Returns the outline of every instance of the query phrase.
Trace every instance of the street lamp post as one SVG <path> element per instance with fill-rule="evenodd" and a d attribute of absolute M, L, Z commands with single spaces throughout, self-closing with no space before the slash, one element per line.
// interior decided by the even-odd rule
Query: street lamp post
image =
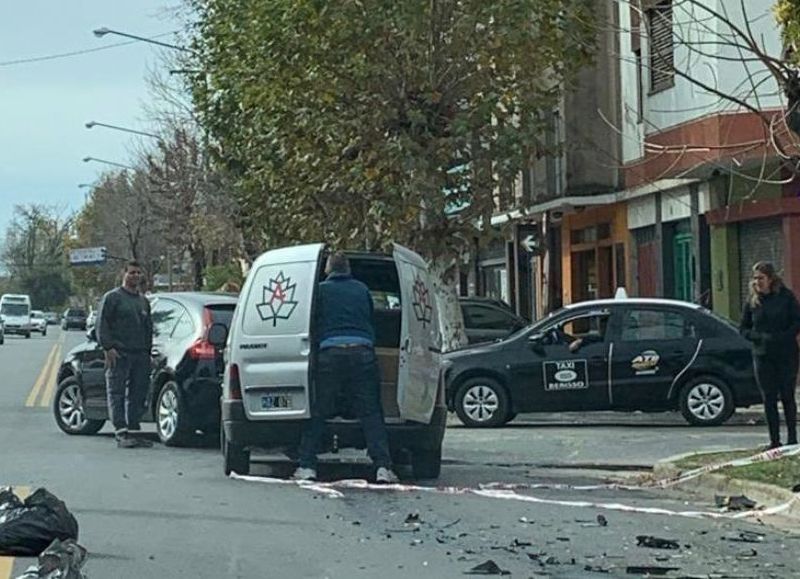
<path fill-rule="evenodd" d="M 97 37 L 102 37 L 108 34 L 117 35 L 119 36 L 157 45 L 167 48 L 193 53 L 194 51 L 187 47 L 167 43 L 149 38 L 131 34 L 106 28 L 105 26 L 97 29 L 93 30 L 93 34 Z"/>
<path fill-rule="evenodd" d="M 84 124 L 87 129 L 92 129 L 93 127 L 98 126 L 107 128 L 153 138 L 161 140 L 161 137 L 158 135 L 144 131 L 104 123 L 95 121 L 90 121 Z"/>
<path fill-rule="evenodd" d="M 136 170 L 133 166 L 106 160 L 90 156 L 87 156 L 82 159 L 83 162 L 88 162 L 92 161 L 122 168 L 130 170 Z"/>

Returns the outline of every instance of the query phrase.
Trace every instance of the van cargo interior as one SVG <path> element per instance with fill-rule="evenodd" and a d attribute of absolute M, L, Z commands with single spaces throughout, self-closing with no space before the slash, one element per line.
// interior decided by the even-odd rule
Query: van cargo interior
<path fill-rule="evenodd" d="M 371 292 L 374 304 L 373 324 L 376 340 L 375 347 L 381 374 L 381 397 L 384 416 L 388 419 L 399 419 L 399 410 L 397 402 L 397 389 L 402 311 L 400 301 L 400 289 L 398 273 L 393 259 L 389 257 L 383 258 L 350 256 L 350 263 L 353 276 L 367 285 Z"/>

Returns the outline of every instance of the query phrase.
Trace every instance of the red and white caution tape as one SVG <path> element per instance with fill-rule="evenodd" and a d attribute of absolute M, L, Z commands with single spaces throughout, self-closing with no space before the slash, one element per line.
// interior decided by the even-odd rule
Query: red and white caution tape
<path fill-rule="evenodd" d="M 668 487 L 699 477 L 699 476 L 721 470 L 730 467 L 738 467 L 777 460 L 782 458 L 800 455 L 800 445 L 791 445 L 777 448 L 758 453 L 749 457 L 744 457 L 727 461 L 707 465 L 686 471 L 674 477 L 669 477 L 655 481 L 646 486 L 664 487 Z"/>

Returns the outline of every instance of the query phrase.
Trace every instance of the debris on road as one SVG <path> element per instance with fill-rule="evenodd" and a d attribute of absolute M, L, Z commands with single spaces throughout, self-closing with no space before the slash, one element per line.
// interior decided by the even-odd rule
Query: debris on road
<path fill-rule="evenodd" d="M 404 522 L 405 524 L 420 523 L 421 521 L 420 516 L 418 512 L 414 512 L 408 514 Z"/>
<path fill-rule="evenodd" d="M 637 541 L 637 546 L 658 549 L 665 549 L 676 550 L 681 548 L 678 542 L 673 540 L 660 538 L 648 535 L 639 535 L 636 537 Z"/>
<path fill-rule="evenodd" d="M 725 495 L 715 495 L 715 500 L 716 506 L 725 510 L 726 511 L 741 511 L 754 509 L 758 504 L 744 495 L 729 496 Z"/>
<path fill-rule="evenodd" d="M 505 570 L 500 568 L 493 560 L 490 559 L 478 565 L 463 573 L 467 575 L 511 575 L 510 571 Z"/>
<path fill-rule="evenodd" d="M 81 570 L 87 554 L 87 550 L 71 539 L 63 541 L 56 539 L 39 555 L 38 564 L 30 567 L 18 579 L 86 579 Z"/>
<path fill-rule="evenodd" d="M 671 572 L 680 570 L 679 567 L 646 566 L 628 566 L 626 569 L 626 573 L 632 575 L 659 576 L 666 575 Z"/>
<path fill-rule="evenodd" d="M 608 524 L 607 518 L 602 514 L 598 514 L 596 518 L 598 525 L 602 527 L 606 527 Z"/>
<path fill-rule="evenodd" d="M 38 556 L 56 540 L 78 539 L 78 523 L 62 501 L 43 488 L 39 488 L 22 502 L 10 489 L 4 489 L 0 494 L 0 555 L 17 556 Z"/>
<path fill-rule="evenodd" d="M 764 534 L 751 531 L 740 531 L 735 534 L 729 534 L 722 537 L 722 540 L 737 542 L 756 543 L 760 543 L 764 541 L 765 536 Z"/>

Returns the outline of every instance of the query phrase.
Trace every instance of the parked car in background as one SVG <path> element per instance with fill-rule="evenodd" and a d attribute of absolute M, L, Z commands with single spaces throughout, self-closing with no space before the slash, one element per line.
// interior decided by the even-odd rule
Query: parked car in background
<path fill-rule="evenodd" d="M 57 325 L 59 322 L 59 317 L 58 313 L 54 312 L 45 312 L 44 315 L 48 325 Z"/>
<path fill-rule="evenodd" d="M 464 320 L 467 337 L 470 344 L 495 341 L 506 338 L 513 333 L 529 325 L 529 321 L 518 315 L 514 311 L 509 305 L 502 301 L 486 297 L 472 296 L 468 297 L 460 297 L 459 301 Z"/>
<path fill-rule="evenodd" d="M 36 332 L 40 332 L 42 336 L 46 336 L 47 330 L 47 322 L 45 318 L 44 313 L 40 310 L 31 310 L 31 330 Z"/>
<path fill-rule="evenodd" d="M 68 308 L 63 314 L 61 322 L 61 328 L 64 330 L 76 329 L 81 330 L 86 330 L 87 326 L 87 316 L 85 310 L 78 308 Z"/>
<path fill-rule="evenodd" d="M 151 381 L 144 420 L 155 421 L 158 436 L 166 445 L 179 446 L 187 443 L 197 430 L 216 435 L 220 422 L 220 386 L 224 369 L 222 353 L 207 340 L 208 328 L 213 324 L 230 325 L 237 299 L 229 294 L 182 292 L 150 295 L 154 329 Z M 56 423 L 66 434 L 93 434 L 99 431 L 108 418 L 104 371 L 104 352 L 95 340 L 94 331 L 90 330 L 90 339 L 69 352 L 60 366 L 53 406 Z"/>
<path fill-rule="evenodd" d="M 565 307 L 504 341 L 450 352 L 444 362 L 448 405 L 467 426 L 500 426 L 521 412 L 590 411 L 597 410 L 651 411 L 680 410 L 686 420 L 693 425 L 717 425 L 726 421 L 736 408 L 761 403 L 761 397 L 754 378 L 750 343 L 741 337 L 732 323 L 697 305 L 679 301 L 652 299 L 618 299 L 583 302 Z"/>

